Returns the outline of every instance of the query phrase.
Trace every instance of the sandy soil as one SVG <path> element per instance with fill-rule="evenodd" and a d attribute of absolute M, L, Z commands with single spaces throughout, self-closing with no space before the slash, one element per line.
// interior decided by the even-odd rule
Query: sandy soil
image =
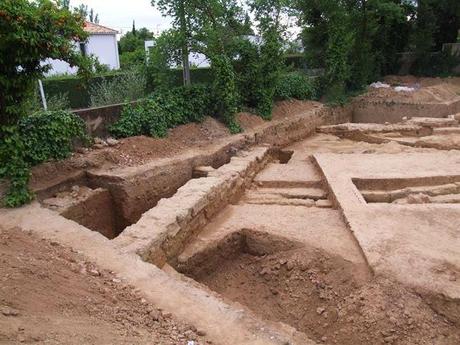
<path fill-rule="evenodd" d="M 32 343 L 51 344 L 166 344 L 171 345 L 184 344 L 195 339 L 195 344 L 210 344 L 202 338 L 203 333 L 192 326 L 185 325 L 173 320 L 170 314 L 164 313 L 148 303 L 132 288 L 126 285 L 109 272 L 101 270 L 70 249 L 61 246 L 56 243 L 45 241 L 18 230 L 0 231 L 0 269 L 1 273 L 0 296 L 0 344 Z"/>
<path fill-rule="evenodd" d="M 428 305 L 418 296 L 399 285 L 387 280 L 379 279 L 365 283 L 361 278 L 355 276 L 352 265 L 339 257 L 324 254 L 317 250 L 308 254 L 303 250 L 293 250 L 265 256 L 255 256 L 242 252 L 238 257 L 227 260 L 214 271 L 194 278 L 233 301 L 239 302 L 267 319 L 287 323 L 304 332 L 319 343 L 348 345 L 365 344 L 402 344 L 406 345 L 439 344 L 451 345 L 460 343 L 460 330 L 432 311 Z"/>
<path fill-rule="evenodd" d="M 351 345 L 363 344 L 436 345 L 460 344 L 460 329 L 438 314 L 418 295 L 394 281 L 381 278 L 371 278 L 358 268 L 365 265 L 360 248 L 337 210 L 310 209 L 283 205 L 247 205 L 243 198 L 240 204 L 230 206 L 215 219 L 218 225 L 227 231 L 236 230 L 229 226 L 230 221 L 235 222 L 239 229 L 257 229 L 264 233 L 285 237 L 307 246 L 261 255 L 242 251 L 231 257 L 207 258 L 211 266 L 216 268 L 206 270 L 206 266 L 188 274 L 229 300 L 240 303 L 265 319 L 284 322 L 305 333 L 319 343 Z M 18 230 L 4 231 L 0 231 L 0 343 L 90 344 L 186 344 L 191 340 L 196 344 L 210 344 L 204 331 L 177 321 L 143 299 L 139 292 L 119 280 L 114 274 L 100 269 L 77 253 L 54 242 L 44 241 Z M 79 152 L 64 162 L 48 163 L 34 169 L 36 178 L 93 168 L 107 169 L 144 164 L 155 159 L 169 157 L 202 148 L 230 137 L 228 129 L 215 119 L 207 118 L 201 123 L 189 124 L 172 129 L 167 138 L 157 139 L 142 136 L 124 139 L 110 146 Z M 261 186 L 276 188 L 321 188 L 322 177 L 308 157 L 314 153 L 359 153 L 362 157 L 371 154 L 417 153 L 436 152 L 440 146 L 458 145 L 458 135 L 425 137 L 430 148 L 417 148 L 394 142 L 379 144 L 353 141 L 326 134 L 319 134 L 289 147 L 294 153 L 288 165 L 272 164 L 256 180 Z M 447 101 L 460 96 L 460 79 L 447 80 L 388 77 L 385 81 L 397 85 L 421 85 L 421 89 L 412 93 L 399 93 L 386 89 L 371 90 L 360 98 L 368 100 L 390 100 L 414 103 Z M 318 106 L 315 102 L 284 101 L 277 104 L 272 118 L 276 121 L 306 112 Z M 237 118 L 242 127 L 247 131 L 267 124 L 260 117 L 242 112 Z M 207 234 L 205 229 L 197 238 Z"/>

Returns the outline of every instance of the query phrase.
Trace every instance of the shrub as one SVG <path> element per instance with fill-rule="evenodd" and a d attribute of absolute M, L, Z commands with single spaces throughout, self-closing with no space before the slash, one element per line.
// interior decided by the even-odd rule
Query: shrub
<path fill-rule="evenodd" d="M 24 118 L 19 122 L 19 132 L 23 141 L 26 152 L 27 161 L 33 165 L 52 159 L 63 159 L 68 157 L 72 151 L 74 139 L 80 139 L 85 141 L 88 139 L 86 134 L 84 121 L 79 117 L 67 111 L 43 111 Z"/>
<path fill-rule="evenodd" d="M 90 91 L 91 106 L 94 107 L 115 104 L 136 100 L 142 98 L 146 95 L 146 77 L 138 70 L 131 70 L 130 72 L 119 75 L 110 80 L 104 79 L 100 82 L 90 87 L 89 93 Z"/>
<path fill-rule="evenodd" d="M 290 99 L 296 99 L 303 100 L 314 99 L 316 96 L 316 92 L 314 84 L 312 78 L 300 72 L 290 72 L 282 75 L 275 90 L 275 98 L 279 100 Z"/>
<path fill-rule="evenodd" d="M 146 135 L 156 137 L 165 137 L 168 129 L 181 124 L 201 121 L 205 115 L 214 115 L 214 109 L 209 87 L 202 85 L 194 85 L 189 87 L 178 87 L 167 90 L 159 90 L 147 99 L 141 101 L 134 105 L 126 105 L 123 110 L 120 118 L 110 129 L 112 135 L 119 138 L 140 135 Z"/>
<path fill-rule="evenodd" d="M 76 115 L 66 111 L 43 111 L 21 119 L 17 126 L 2 126 L 0 141 L 0 161 L 5 162 L 0 168 L 0 179 L 7 179 L 10 183 L 9 190 L 4 201 L 5 206 L 14 207 L 24 204 L 32 199 L 28 186 L 31 166 L 53 159 L 63 159 L 69 156 L 72 151 L 74 141 L 78 139 L 87 142 L 88 138 L 86 134 L 84 121 Z"/>
<path fill-rule="evenodd" d="M 70 105 L 70 101 L 67 92 L 63 93 L 58 93 L 47 97 L 46 101 L 48 110 L 51 111 L 67 110 L 71 109 Z M 30 97 L 24 102 L 23 106 L 25 114 L 30 115 L 36 112 L 43 111 L 43 106 L 41 98 L 38 91 L 32 93 Z"/>

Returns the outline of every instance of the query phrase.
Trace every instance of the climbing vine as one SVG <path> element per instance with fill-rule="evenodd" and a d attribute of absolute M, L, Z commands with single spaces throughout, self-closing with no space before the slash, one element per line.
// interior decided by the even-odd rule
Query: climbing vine
<path fill-rule="evenodd" d="M 63 159 L 69 156 L 76 141 L 85 144 L 89 141 L 85 129 L 84 121 L 76 115 L 66 111 L 49 111 L 36 113 L 21 119 L 16 126 L 2 126 L 0 141 L 0 160 L 2 164 L 0 168 L 0 179 L 4 179 L 9 185 L 8 190 L 3 202 L 5 206 L 15 207 L 29 202 L 33 197 L 28 187 L 31 166 L 53 159 Z"/>

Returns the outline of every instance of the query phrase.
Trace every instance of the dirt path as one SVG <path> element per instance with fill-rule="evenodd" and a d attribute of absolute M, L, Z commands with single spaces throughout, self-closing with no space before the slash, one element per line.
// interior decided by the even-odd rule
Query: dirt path
<path fill-rule="evenodd" d="M 170 314 L 164 313 L 149 304 L 132 288 L 127 286 L 109 272 L 101 270 L 70 249 L 61 246 L 56 243 L 43 240 L 19 230 L 0 231 L 0 270 L 1 274 L 0 303 L 0 344 L 32 343 L 47 344 L 158 344 L 172 345 L 185 344 L 194 340 L 196 344 L 211 344 L 198 335 L 203 333 L 190 326 L 174 321 Z"/>

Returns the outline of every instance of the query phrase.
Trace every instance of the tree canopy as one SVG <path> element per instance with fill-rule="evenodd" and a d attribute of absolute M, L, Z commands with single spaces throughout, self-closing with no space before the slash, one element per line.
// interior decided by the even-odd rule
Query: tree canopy
<path fill-rule="evenodd" d="M 28 93 L 32 84 L 51 67 L 43 62 L 47 59 L 59 59 L 67 62 L 72 66 L 80 66 L 80 74 L 88 70 L 88 62 L 74 48 L 74 41 L 86 41 L 87 35 L 84 30 L 84 18 L 79 14 L 59 6 L 54 2 L 47 0 L 30 1 L 26 0 L 2 0 L 0 4 L 0 30 L 1 34 L 0 47 L 0 124 L 16 123 L 18 117 L 22 115 L 22 110 L 20 106 Z"/>

